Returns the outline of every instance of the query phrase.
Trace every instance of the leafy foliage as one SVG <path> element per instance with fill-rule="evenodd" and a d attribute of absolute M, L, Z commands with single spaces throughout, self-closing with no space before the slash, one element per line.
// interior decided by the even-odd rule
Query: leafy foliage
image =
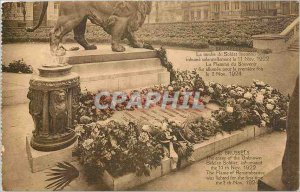
<path fill-rule="evenodd" d="M 58 163 L 55 168 L 53 168 L 52 167 L 51 172 L 49 172 L 47 176 L 51 177 L 45 181 L 52 181 L 52 183 L 48 184 L 46 187 L 46 189 L 51 189 L 51 187 L 54 191 L 58 190 L 62 190 L 70 183 L 79 176 L 79 171 L 71 164 L 67 162 L 62 162 L 64 163 Z"/>
<path fill-rule="evenodd" d="M 8 66 L 2 65 L 2 72 L 19 73 L 33 73 L 33 69 L 32 66 L 26 64 L 22 58 L 21 60 L 17 60 L 10 63 L 9 64 Z"/>

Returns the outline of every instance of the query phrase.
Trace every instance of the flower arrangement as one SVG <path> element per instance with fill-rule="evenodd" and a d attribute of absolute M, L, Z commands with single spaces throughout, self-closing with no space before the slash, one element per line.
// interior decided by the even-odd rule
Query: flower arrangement
<path fill-rule="evenodd" d="M 89 179 L 96 179 L 106 170 L 114 176 L 116 177 L 124 175 L 124 174 L 134 172 L 138 175 L 145 175 L 149 176 L 151 169 L 159 166 L 164 155 L 162 145 L 157 141 L 147 132 L 142 130 L 139 124 L 131 122 L 127 124 L 122 124 L 115 121 L 110 121 L 106 124 L 96 123 L 80 124 L 74 129 L 78 135 L 78 144 L 74 154 L 79 157 L 80 164 L 82 163 Z"/>
<path fill-rule="evenodd" d="M 191 136 L 186 138 L 192 138 L 188 141 L 190 141 L 193 143 L 199 143 L 205 140 L 206 140 L 210 139 L 208 138 L 214 136 L 218 133 L 222 133 L 222 129 L 218 121 L 217 121 L 213 118 L 208 120 L 203 118 L 204 117 L 198 117 L 193 119 L 185 121 L 183 125 L 184 130 L 191 130 Z"/>
<path fill-rule="evenodd" d="M 79 106 L 77 114 L 76 112 L 75 121 L 75 125 L 79 123 L 84 124 L 101 120 L 105 120 L 112 116 L 113 112 L 112 108 L 111 110 L 110 108 L 101 110 L 95 107 L 94 103 L 95 99 L 95 93 L 90 92 L 86 90 L 86 91 L 80 93 Z M 100 101 L 102 104 L 107 103 L 111 102 L 108 100 L 111 98 L 106 98 Z"/>
<path fill-rule="evenodd" d="M 178 124 L 174 122 L 170 122 L 166 121 L 156 125 L 143 125 L 139 122 L 130 122 L 127 124 L 120 123 L 112 120 L 105 123 L 101 122 L 95 122 L 84 124 L 78 124 L 75 129 L 78 136 L 78 144 L 74 153 L 78 157 L 81 164 L 83 165 L 89 180 L 96 179 L 106 170 L 115 177 L 121 176 L 125 174 L 134 172 L 139 176 L 144 175 L 149 176 L 151 168 L 155 168 L 161 164 L 161 160 L 165 157 L 172 158 L 175 164 L 175 167 L 180 167 L 181 160 L 191 157 L 193 150 L 193 144 L 184 138 L 183 128 Z"/>
<path fill-rule="evenodd" d="M 284 120 L 287 114 L 287 109 L 288 105 L 289 97 L 285 96 L 275 89 L 261 81 L 254 80 L 251 87 L 242 86 L 238 86 L 234 85 L 228 86 L 222 94 L 227 96 L 227 100 L 222 100 L 224 107 L 214 112 L 214 116 L 221 124 L 224 130 L 231 131 L 236 129 L 247 124 L 251 124 L 265 127 L 266 125 L 275 129 L 280 128 L 277 126 L 283 126 L 279 122 Z"/>
<path fill-rule="evenodd" d="M 172 64 L 167 60 L 166 51 L 161 47 L 157 52 L 164 66 L 171 72 L 172 80 L 170 85 L 156 85 L 150 88 L 145 88 L 140 90 L 143 105 L 145 102 L 145 98 L 148 92 L 160 92 L 169 91 L 170 95 L 177 91 L 181 94 L 187 91 L 200 91 L 202 97 L 208 98 L 207 102 L 214 102 L 219 104 L 220 108 L 212 113 L 212 118 L 208 120 L 201 117 L 187 120 L 183 123 L 165 120 L 159 124 L 151 125 L 144 125 L 139 122 L 129 122 L 126 124 L 108 120 L 116 110 L 120 111 L 125 110 L 135 110 L 135 108 L 126 109 L 125 107 L 131 94 L 137 90 L 134 90 L 127 95 L 127 100 L 117 105 L 115 110 L 109 108 L 101 110 L 96 108 L 94 105 L 95 94 L 88 92 L 82 93 L 80 97 L 79 108 L 75 124 L 77 124 L 75 130 L 79 137 L 76 153 L 84 167 L 89 178 L 96 178 L 106 170 L 115 177 L 134 172 L 138 175 L 150 175 L 150 170 L 160 165 L 163 158 L 167 157 L 171 159 L 173 163 L 173 168 L 180 168 L 183 159 L 192 161 L 193 145 L 201 142 L 223 131 L 230 132 L 249 124 L 261 126 L 268 126 L 274 129 L 283 128 L 284 122 L 286 117 L 289 98 L 262 81 L 254 80 L 251 86 L 228 85 L 226 86 L 213 82 L 207 82 L 203 80 L 196 70 L 190 71 L 182 71 L 174 70 Z M 102 104 L 111 103 L 111 97 L 99 98 Z M 182 103 L 182 98 L 179 98 L 178 104 Z"/>

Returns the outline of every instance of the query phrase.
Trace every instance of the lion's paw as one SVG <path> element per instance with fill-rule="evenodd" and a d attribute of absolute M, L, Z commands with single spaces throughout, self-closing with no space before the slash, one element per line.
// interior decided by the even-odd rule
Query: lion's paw
<path fill-rule="evenodd" d="M 112 47 L 112 51 L 117 52 L 124 52 L 126 50 L 124 46 L 120 45 L 113 44 Z"/>
<path fill-rule="evenodd" d="M 96 50 L 97 48 L 97 46 L 92 44 L 93 45 L 89 45 L 85 47 L 85 50 Z"/>
<path fill-rule="evenodd" d="M 143 48 L 144 46 L 144 44 L 140 42 L 136 42 L 130 45 L 134 48 Z"/>

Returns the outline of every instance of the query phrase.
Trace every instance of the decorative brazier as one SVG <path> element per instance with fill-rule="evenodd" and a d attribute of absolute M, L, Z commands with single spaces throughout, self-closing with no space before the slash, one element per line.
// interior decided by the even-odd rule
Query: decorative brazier
<path fill-rule="evenodd" d="M 75 142 L 77 138 L 74 129 L 74 122 L 73 122 L 76 111 L 78 107 L 78 99 L 80 91 L 79 75 L 70 71 L 73 66 L 67 65 L 61 65 L 57 66 L 44 66 L 39 69 L 39 76 L 33 76 L 30 82 L 30 88 L 27 96 L 30 100 L 29 107 L 29 112 L 33 119 L 35 128 L 32 133 L 31 144 L 32 148 L 41 151 L 55 151 L 69 146 Z"/>

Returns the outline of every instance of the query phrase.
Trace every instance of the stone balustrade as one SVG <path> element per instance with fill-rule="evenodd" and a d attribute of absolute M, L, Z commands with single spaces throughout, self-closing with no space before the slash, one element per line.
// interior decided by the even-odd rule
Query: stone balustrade
<path fill-rule="evenodd" d="M 299 17 L 297 17 L 293 22 L 280 33 L 278 34 L 270 34 L 254 35 L 253 38 L 253 47 L 257 49 L 269 49 L 273 51 L 271 52 L 279 52 L 287 50 L 287 49 L 295 40 L 299 38 Z"/>

